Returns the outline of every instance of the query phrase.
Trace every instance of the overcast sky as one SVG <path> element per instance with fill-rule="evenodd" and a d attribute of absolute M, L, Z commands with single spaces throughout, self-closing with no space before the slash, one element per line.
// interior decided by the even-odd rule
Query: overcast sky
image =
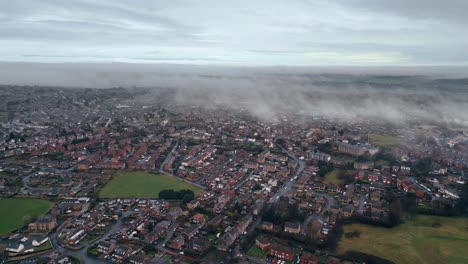
<path fill-rule="evenodd" d="M 285 65 L 304 66 L 315 65 L 468 65 L 468 0 L 393 0 L 389 1 L 367 0 L 149 0 L 130 1 L 126 0 L 2 0 L 0 4 L 0 61 L 51 62 L 113 62 L 168 63 L 262 66 Z"/>

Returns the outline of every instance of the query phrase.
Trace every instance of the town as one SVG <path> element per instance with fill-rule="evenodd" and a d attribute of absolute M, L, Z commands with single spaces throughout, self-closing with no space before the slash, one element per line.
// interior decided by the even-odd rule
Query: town
<path fill-rule="evenodd" d="M 436 220 L 464 213 L 467 199 L 468 159 L 468 130 L 461 128 L 454 129 L 416 121 L 406 126 L 363 120 L 342 121 L 325 118 L 318 114 L 284 113 L 279 121 L 269 122 L 252 117 L 245 109 L 208 109 L 156 99 L 152 103 L 138 100 L 148 92 L 144 89 L 69 89 L 42 87 L 22 87 L 2 86 L 0 90 L 4 103 L 0 110 L 0 258 L 10 263 L 268 263 L 391 263 L 376 248 L 364 246 L 360 237 L 374 238 L 359 229 L 364 226 L 393 228 L 411 223 L 411 219 L 429 219 L 429 226 L 435 230 L 444 222 Z M 415 257 L 414 263 L 426 261 Z M 461 232 L 466 238 L 466 228 Z"/>

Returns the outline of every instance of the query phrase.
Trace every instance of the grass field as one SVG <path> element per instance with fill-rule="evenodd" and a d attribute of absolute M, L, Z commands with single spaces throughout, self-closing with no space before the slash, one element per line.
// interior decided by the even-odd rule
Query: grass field
<path fill-rule="evenodd" d="M 42 245 L 36 248 L 35 247 L 35 252 L 48 250 L 51 249 L 52 249 L 52 245 L 50 241 L 50 240 L 48 241 Z"/>
<path fill-rule="evenodd" d="M 262 259 L 266 257 L 268 252 L 266 251 L 261 250 L 256 244 L 254 244 L 248 249 L 247 254 L 247 255 L 254 256 L 252 257 L 262 258 Z"/>
<path fill-rule="evenodd" d="M 174 190 L 189 189 L 194 191 L 196 196 L 203 190 L 190 184 L 184 182 L 173 177 L 162 175 L 152 174 L 141 172 L 120 172 L 115 175 L 112 180 L 107 183 L 99 192 L 99 196 L 103 198 L 132 197 L 157 198 L 160 191 L 164 189 L 172 189 Z"/>
<path fill-rule="evenodd" d="M 396 263 L 468 263 L 468 218 L 454 218 L 427 216 L 418 216 L 413 220 L 408 220 L 403 224 L 391 229 L 383 228 L 360 224 L 353 224 L 344 226 L 344 233 L 348 232 L 357 231 L 361 232 L 360 238 L 347 238 L 343 237 L 338 246 L 337 253 L 342 254 L 349 250 L 362 252 L 390 260 Z M 433 223 L 441 223 L 440 227 L 433 227 Z"/>
<path fill-rule="evenodd" d="M 338 185 L 342 183 L 342 181 L 341 180 L 337 178 L 337 176 L 340 171 L 339 169 L 333 169 L 332 171 L 327 173 L 324 178 L 323 182 L 327 184 L 333 184 Z"/>
<path fill-rule="evenodd" d="M 326 184 L 330 184 L 339 185 L 344 183 L 345 181 L 345 179 L 339 179 L 337 176 L 341 174 L 344 175 L 348 176 L 348 177 L 353 174 L 352 172 L 345 170 L 341 169 L 337 169 L 335 168 L 330 172 L 326 174 L 323 180 L 324 183 Z"/>
<path fill-rule="evenodd" d="M 390 147 L 396 145 L 398 145 L 400 142 L 401 141 L 397 138 L 392 136 L 380 134 L 369 134 L 369 142 L 372 144 L 383 147 Z"/>
<path fill-rule="evenodd" d="M 44 200 L 32 199 L 8 198 L 4 199 L 0 199 L 0 235 L 14 230 L 28 224 L 31 219 L 36 217 L 40 217 L 53 207 L 53 203 Z"/>
<path fill-rule="evenodd" d="M 211 263 L 221 263 L 225 260 L 226 256 L 227 253 L 222 251 L 216 250 L 210 250 L 206 256 L 205 259 L 209 261 L 211 261 Z"/>
<path fill-rule="evenodd" d="M 390 162 L 385 160 L 380 159 L 375 162 L 375 166 L 389 166 L 391 163 Z"/>

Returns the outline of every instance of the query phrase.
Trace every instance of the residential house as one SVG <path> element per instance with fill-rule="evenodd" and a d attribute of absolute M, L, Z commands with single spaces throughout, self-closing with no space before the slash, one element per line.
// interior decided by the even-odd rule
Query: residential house
<path fill-rule="evenodd" d="M 144 258 L 141 256 L 133 255 L 131 256 L 127 259 L 127 261 L 128 263 L 133 264 L 144 264 L 146 263 Z"/>
<path fill-rule="evenodd" d="M 270 249 L 271 243 L 269 239 L 265 237 L 258 237 L 255 241 L 256 245 L 262 250 L 268 250 Z"/>
<path fill-rule="evenodd" d="M 284 231 L 289 233 L 298 234 L 300 233 L 301 229 L 301 225 L 299 223 L 291 222 L 285 222 L 284 227 Z"/>
<path fill-rule="evenodd" d="M 328 154 L 320 152 L 310 152 L 309 154 L 309 158 L 312 160 L 314 160 L 328 162 L 331 160 L 331 156 Z"/>
<path fill-rule="evenodd" d="M 202 214 L 198 213 L 194 215 L 193 218 L 192 222 L 198 224 L 204 224 L 206 220 L 205 221 L 205 216 Z"/>
<path fill-rule="evenodd" d="M 144 240 L 146 243 L 151 244 L 159 239 L 164 233 L 164 231 L 160 229 L 157 228 L 152 231 L 146 234 Z"/>
<path fill-rule="evenodd" d="M 354 206 L 351 204 L 350 204 L 346 206 L 342 209 L 342 213 L 344 217 L 351 217 L 354 211 Z"/>
<path fill-rule="evenodd" d="M 239 235 L 238 229 L 230 226 L 226 229 L 226 231 L 220 239 L 218 240 L 217 245 L 217 249 L 223 251 L 227 251 L 228 247 L 232 245 Z"/>
<path fill-rule="evenodd" d="M 97 248 L 97 252 L 100 254 L 107 255 L 111 254 L 114 250 L 116 246 L 114 243 L 106 242 L 107 241 L 102 241 L 98 243 Z"/>
<path fill-rule="evenodd" d="M 248 215 L 244 217 L 238 222 L 237 226 L 236 226 L 240 234 L 241 234 L 245 232 L 252 221 L 253 219 L 252 215 L 248 214 L 250 215 Z"/>
<path fill-rule="evenodd" d="M 169 228 L 169 227 L 171 224 L 171 222 L 166 220 L 164 220 L 156 224 L 155 228 L 161 229 L 165 229 Z"/>
<path fill-rule="evenodd" d="M 300 257 L 300 264 L 318 264 L 319 262 L 319 261 L 318 257 L 311 253 L 307 252 L 303 252 L 301 256 Z"/>
<path fill-rule="evenodd" d="M 180 235 L 176 237 L 172 242 L 170 246 L 171 248 L 179 250 L 184 246 L 185 242 L 184 236 Z"/>
<path fill-rule="evenodd" d="M 51 231 L 57 226 L 57 222 L 55 217 L 47 216 L 39 218 L 35 221 L 35 222 L 28 224 L 28 229 L 30 232 L 37 233 L 47 233 Z"/>
<path fill-rule="evenodd" d="M 200 251 L 201 252 L 206 250 L 209 249 L 209 248 L 211 244 L 209 240 L 205 238 L 194 238 L 192 242 L 192 249 L 196 251 Z"/>
<path fill-rule="evenodd" d="M 40 236 L 38 237 L 34 237 L 32 241 L 32 246 L 37 247 L 38 247 L 49 241 L 49 237 L 45 236 Z"/>
<path fill-rule="evenodd" d="M 361 162 L 354 162 L 354 168 L 358 170 L 366 170 L 373 169 L 374 167 L 374 161 L 365 161 Z"/>
<path fill-rule="evenodd" d="M 295 255 L 293 250 L 289 247 L 277 244 L 273 244 L 275 245 L 271 245 L 270 249 L 268 254 L 279 258 L 284 260 L 291 261 L 294 259 Z"/>
<path fill-rule="evenodd" d="M 85 230 L 83 229 L 77 229 L 75 230 L 69 234 L 68 239 L 68 243 L 71 245 L 77 245 L 80 241 L 85 238 L 87 234 Z"/>
<path fill-rule="evenodd" d="M 111 260 L 115 263 L 123 263 L 130 255 L 132 251 L 133 250 L 129 247 L 122 245 L 118 245 L 115 249 L 112 255 Z"/>
<path fill-rule="evenodd" d="M 270 222 L 264 221 L 262 222 L 260 227 L 265 230 L 272 230 L 273 228 L 273 224 Z"/>
<path fill-rule="evenodd" d="M 202 226 L 195 224 L 193 224 L 183 230 L 182 235 L 188 240 L 189 240 L 198 232 L 201 227 Z"/>
<path fill-rule="evenodd" d="M 11 243 L 7 245 L 5 249 L 6 251 L 14 253 L 18 253 L 24 250 L 25 247 L 24 246 L 22 243 Z"/>

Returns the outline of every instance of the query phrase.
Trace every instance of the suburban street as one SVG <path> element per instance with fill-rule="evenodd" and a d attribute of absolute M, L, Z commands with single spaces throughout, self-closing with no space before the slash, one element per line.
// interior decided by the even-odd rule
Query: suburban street
<path fill-rule="evenodd" d="M 161 165 L 160 164 L 159 173 L 176 178 L 186 183 L 191 184 L 198 187 L 202 189 L 206 189 L 206 186 L 201 185 L 201 184 L 184 179 L 177 176 L 172 173 L 168 172 L 163 169 L 164 165 L 165 164 L 167 163 L 169 159 L 176 155 L 176 150 L 178 146 L 178 143 L 176 143 Z"/>
<path fill-rule="evenodd" d="M 132 211 L 126 211 L 128 212 L 123 212 L 122 216 L 118 219 L 104 235 L 96 241 L 91 244 L 87 244 L 82 248 L 78 250 L 72 250 L 62 247 L 58 241 L 58 235 L 61 231 L 64 226 L 66 226 L 66 223 L 62 224 L 62 226 L 57 229 L 50 237 L 53 247 L 60 252 L 66 254 L 82 259 L 84 263 L 107 263 L 106 261 L 102 260 L 92 257 L 90 257 L 87 253 L 88 248 L 94 244 L 104 241 L 109 238 L 110 235 L 116 233 L 122 229 L 122 223 L 123 225 L 122 219 L 132 214 Z"/>
<path fill-rule="evenodd" d="M 295 183 L 297 179 L 301 174 L 305 168 L 305 164 L 306 165 L 304 161 L 300 160 L 292 153 L 281 146 L 280 145 L 281 150 L 291 158 L 295 160 L 299 165 L 299 167 L 293 177 L 284 184 L 281 187 L 276 194 L 271 197 L 269 202 L 272 203 L 276 201 L 282 196 L 290 196 L 292 192 L 290 192 Z"/>

